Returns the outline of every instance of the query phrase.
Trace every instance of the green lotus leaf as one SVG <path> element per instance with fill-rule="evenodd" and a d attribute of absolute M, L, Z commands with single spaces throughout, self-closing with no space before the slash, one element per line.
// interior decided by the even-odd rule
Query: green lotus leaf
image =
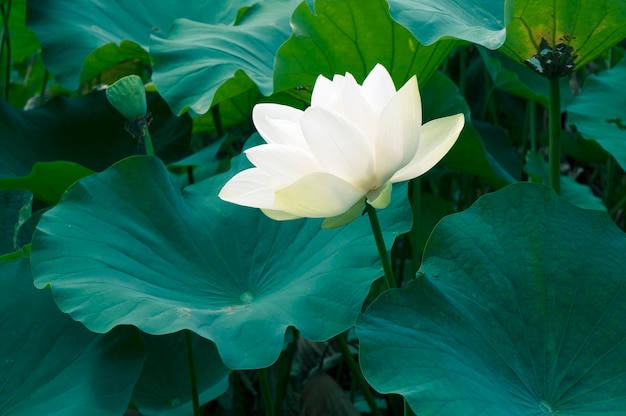
<path fill-rule="evenodd" d="M 104 91 L 99 91 L 77 98 L 57 97 L 41 107 L 26 111 L 12 107 L 4 100 L 0 98 L 0 129 L 2 136 L 0 143 L 0 178 L 25 176 L 30 173 L 36 162 L 48 162 L 61 160 L 74 162 L 93 170 L 103 170 L 118 160 L 142 150 L 138 148 L 137 142 L 124 130 L 125 118 L 108 104 Z M 188 146 L 192 120 L 187 116 L 177 117 L 173 115 L 163 100 L 156 93 L 149 93 L 148 98 L 148 107 L 154 118 L 150 128 L 156 152 L 167 162 L 173 161 L 186 154 Z"/>
<path fill-rule="evenodd" d="M 194 114 L 203 114 L 215 103 L 239 94 L 251 88 L 256 84 L 263 94 L 270 95 L 273 90 L 274 57 L 278 48 L 290 35 L 289 17 L 300 0 L 268 0 L 250 7 L 237 20 L 236 25 L 212 24 L 186 19 L 180 19 L 175 22 L 165 38 L 153 37 L 150 46 L 150 50 L 154 63 L 153 79 L 156 86 L 176 113 L 180 113 L 188 106 Z M 218 94 L 218 90 L 228 79 L 233 81 L 222 89 L 222 94 Z"/>
<path fill-rule="evenodd" d="M 41 162 L 35 163 L 29 175 L 23 177 L 13 178 L 0 178 L 0 189 L 18 189 L 29 190 L 35 197 L 44 202 L 52 205 L 57 203 L 61 196 L 69 186 L 79 179 L 94 173 L 93 171 L 73 162 L 58 161 L 56 162 Z"/>
<path fill-rule="evenodd" d="M 0 256 L 18 250 L 17 243 L 19 230 L 24 221 L 30 216 L 32 200 L 32 193 L 18 189 L 14 190 L 8 190 L 0 189 L 0 210 L 2 213 L 2 217 L 0 217 Z"/>
<path fill-rule="evenodd" d="M 360 83 L 377 63 L 383 64 L 391 74 L 398 88 L 415 73 L 421 85 L 436 71 L 459 41 L 453 40 L 442 40 L 431 46 L 424 46 L 405 28 L 393 20 L 389 13 L 389 6 L 385 0 L 344 0 L 340 1 L 316 0 L 314 12 L 304 1 L 294 11 L 291 21 L 293 34 L 280 48 L 276 56 L 275 73 L 275 87 L 277 91 L 298 87 L 312 87 L 318 75 L 322 74 L 327 77 L 350 72 Z"/>
<path fill-rule="evenodd" d="M 424 44 L 429 45 L 443 37 L 452 37 L 461 39 L 493 49 L 499 48 L 505 41 L 506 31 L 504 27 L 504 2 L 500 0 L 427 0 L 416 1 L 406 0 L 389 0 L 391 16 L 398 22 L 410 30 L 412 34 Z"/>
<path fill-rule="evenodd" d="M 626 27 L 623 23 L 626 18 L 626 10 L 622 0 L 557 0 L 550 2 L 542 0 L 514 0 L 506 3 L 507 22 L 506 26 L 507 32 L 506 41 L 501 49 L 504 54 L 545 76 L 563 76 L 582 67 L 600 54 L 626 37 Z"/>
<path fill-rule="evenodd" d="M 60 84 L 70 89 L 75 89 L 79 87 L 81 71 L 93 74 L 92 70 L 83 66 L 85 59 L 98 48 L 113 43 L 119 45 L 124 40 L 133 42 L 148 51 L 151 36 L 163 36 L 177 18 L 186 18 L 210 24 L 232 24 L 237 17 L 239 9 L 254 4 L 255 0 L 199 0 L 190 2 L 137 0 L 132 2 L 121 0 L 102 1 L 82 0 L 68 0 L 61 3 L 53 0 L 34 0 L 28 2 L 27 17 L 27 26 L 35 32 L 42 46 L 42 52 L 46 66 Z M 117 60 L 113 54 L 108 57 L 111 66 L 129 58 L 121 52 Z"/>
<path fill-rule="evenodd" d="M 507 169 L 509 164 L 507 161 L 500 161 L 489 153 L 478 130 L 469 121 L 471 119 L 469 106 L 452 80 L 441 73 L 435 73 L 421 90 L 423 113 L 423 120 L 428 120 L 459 113 L 465 113 L 466 124 L 453 148 L 443 159 L 441 164 L 449 168 L 478 175 L 484 177 L 494 186 L 498 188 L 516 180 Z"/>
<path fill-rule="evenodd" d="M 135 384 L 139 376 L 145 356 L 142 341 L 134 328 L 118 328 L 110 333 L 103 335 L 93 333 L 57 309 L 49 290 L 38 290 L 33 287 L 30 267 L 27 259 L 19 258 L 9 262 L 0 262 L 0 357 L 0 414 L 15 416 L 47 415 L 54 416 L 70 416 L 89 415 L 98 416 L 121 415 L 126 410 Z"/>
<path fill-rule="evenodd" d="M 626 60 L 623 60 L 613 68 L 597 75 L 591 75 L 586 79 L 583 90 L 568 107 L 568 121 L 575 125 L 583 137 L 594 140 L 603 148 L 612 155 L 622 168 L 626 170 L 626 86 L 624 82 L 626 75 Z"/>
<path fill-rule="evenodd" d="M 479 49 L 480 54 L 495 88 L 516 96 L 537 102 L 548 109 L 549 101 L 549 85 L 542 76 L 519 65 L 511 59 L 497 52 L 489 53 L 483 49 Z M 573 97 L 567 77 L 560 80 L 560 97 L 561 107 L 564 111 L 566 105 L 572 101 Z"/>
<path fill-rule="evenodd" d="M 34 33 L 25 26 L 25 19 L 27 7 L 26 0 L 12 0 L 9 7 L 5 9 L 9 11 L 8 32 L 10 36 L 11 48 L 11 59 L 15 62 L 22 62 L 32 54 L 36 53 L 41 48 Z M 0 28 L 4 29 L 2 20 L 0 22 Z"/>
<path fill-rule="evenodd" d="M 577 182 L 575 178 L 565 175 L 561 175 L 561 185 L 560 194 L 563 199 L 581 208 L 594 210 L 607 211 L 606 207 L 601 199 L 595 195 L 589 186 Z M 549 184 L 549 166 L 543 154 L 537 153 L 529 153 L 526 158 L 526 162 L 524 170 L 534 182 Z"/>
<path fill-rule="evenodd" d="M 434 230 L 427 244 L 418 278 L 403 289 L 391 290 L 381 295 L 357 321 L 361 364 L 365 377 L 380 392 L 402 394 L 419 416 L 500 415 L 618 415 L 626 408 L 626 329 L 622 323 L 626 312 L 626 258 L 626 236 L 605 213 L 581 209 L 566 202 L 545 185 L 518 183 L 481 198 L 468 210 L 444 218 Z"/>
<path fill-rule="evenodd" d="M 373 281 L 383 274 L 368 219 L 363 216 L 346 227 L 332 230 L 321 229 L 321 220 L 272 221 L 256 209 L 242 207 L 219 200 L 217 194 L 232 172 L 181 189 L 170 177 L 162 163 L 156 158 L 135 156 L 122 161 L 103 172 L 80 180 L 67 191 L 59 204 L 43 215 L 33 238 L 32 261 L 36 287 L 51 287 L 58 306 L 93 331 L 106 332 L 117 325 L 132 324 L 150 334 L 158 335 L 189 329 L 217 344 L 218 351 L 228 367 L 236 369 L 267 367 L 279 357 L 287 327 L 294 326 L 309 340 L 325 340 L 352 326 Z M 396 186 L 393 203 L 379 213 L 389 248 L 396 234 L 409 230 L 411 216 L 405 186 Z"/>
<path fill-rule="evenodd" d="M 133 392 L 132 402 L 139 408 L 141 414 L 153 416 L 157 415 L 172 416 L 187 416 L 193 413 L 188 357 L 184 334 L 180 332 L 172 334 L 157 336 L 142 334 L 143 339 L 146 350 L 146 360 L 141 374 Z M 199 394 L 199 403 L 204 404 L 222 395 L 228 388 L 228 379 L 230 372 L 223 364 L 213 343 L 192 333 L 191 337 L 197 386 Z"/>

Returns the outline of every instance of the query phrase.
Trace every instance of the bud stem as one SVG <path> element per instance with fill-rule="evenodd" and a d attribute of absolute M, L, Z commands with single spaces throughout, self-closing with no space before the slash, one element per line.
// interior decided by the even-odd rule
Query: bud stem
<path fill-rule="evenodd" d="M 152 140 L 151 137 L 148 126 L 144 125 L 142 128 L 142 138 L 145 145 L 146 155 L 151 156 L 155 156 L 155 153 Z"/>

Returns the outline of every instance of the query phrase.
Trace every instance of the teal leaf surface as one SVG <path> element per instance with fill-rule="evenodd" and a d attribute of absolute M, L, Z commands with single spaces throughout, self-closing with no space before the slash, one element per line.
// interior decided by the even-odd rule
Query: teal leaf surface
<path fill-rule="evenodd" d="M 626 6 L 622 0 L 509 0 L 505 4 L 507 18 L 506 27 L 507 32 L 506 41 L 500 50 L 509 57 L 545 76 L 549 76 L 552 70 L 559 68 L 565 71 L 553 75 L 562 76 L 580 68 L 626 37 L 626 27 L 623 23 L 626 18 Z M 541 61 L 548 54 L 556 51 L 554 59 Z"/>
<path fill-rule="evenodd" d="M 201 0 L 186 2 L 171 0 L 162 1 L 138 0 L 130 2 L 122 0 L 66 0 L 61 3 L 53 0 L 34 0 L 28 2 L 27 15 L 27 26 L 35 32 L 41 44 L 44 61 L 48 69 L 59 83 L 68 89 L 75 89 L 79 87 L 81 70 L 90 70 L 83 66 L 85 59 L 98 48 L 112 43 L 118 46 L 124 40 L 133 42 L 147 51 L 151 36 L 163 36 L 177 18 L 187 18 L 206 23 L 217 24 L 231 24 L 235 21 L 239 9 L 254 4 L 254 0 Z M 118 63 L 129 58 L 124 53 L 120 53 Z M 110 64 L 115 64 L 115 59 L 109 55 Z"/>
<path fill-rule="evenodd" d="M 507 166 L 502 166 L 498 158 L 491 155 L 488 151 L 477 129 L 471 123 L 469 106 L 452 80 L 441 73 L 435 73 L 421 90 L 422 97 L 423 117 L 424 121 L 430 120 L 459 113 L 464 113 L 466 121 L 465 126 L 455 144 L 448 154 L 443 159 L 441 164 L 449 168 L 478 175 L 485 178 L 496 187 L 501 187 L 516 180 L 507 170 Z"/>
<path fill-rule="evenodd" d="M 80 180 L 68 190 L 59 204 L 43 215 L 33 238 L 32 261 L 36 287 L 51 286 L 58 306 L 93 331 L 105 332 L 119 324 L 131 324 L 150 334 L 168 334 L 187 328 L 216 343 L 219 353 L 227 366 L 235 369 L 267 367 L 279 357 L 287 327 L 294 326 L 309 340 L 325 340 L 352 327 L 373 281 L 383 274 L 368 219 L 363 216 L 346 227 L 332 230 L 321 229 L 321 220 L 272 221 L 256 209 L 240 207 L 220 200 L 216 195 L 233 172 L 180 189 L 157 158 L 136 156 L 122 161 L 103 172 Z M 393 203 L 379 214 L 389 248 L 396 235 L 409 229 L 412 221 L 404 185 L 395 187 Z"/>
<path fill-rule="evenodd" d="M 143 364 L 144 356 L 143 344 L 137 330 L 130 328 L 118 328 L 110 333 L 103 335 L 93 333 L 57 309 L 49 290 L 38 290 L 33 287 L 30 267 L 27 259 L 19 258 L 9 262 L 0 263 L 0 357 L 0 414 L 15 416 L 45 415 L 50 416 L 98 416 L 121 415 L 126 409 Z"/>
<path fill-rule="evenodd" d="M 418 1 L 404 0 L 389 0 L 391 14 L 394 19 L 410 30 L 417 39 L 424 44 L 429 45 L 443 37 L 452 37 L 464 40 L 493 49 L 497 49 L 505 42 L 506 30 L 504 26 L 504 2 L 500 0 L 425 0 Z"/>
<path fill-rule="evenodd" d="M 365 377 L 380 392 L 402 394 L 419 416 L 584 415 L 618 415 L 626 408 L 626 329 L 622 323 L 626 312 L 626 236 L 605 213 L 580 209 L 566 202 L 543 184 L 518 183 L 482 197 L 468 210 L 444 218 L 434 230 L 427 244 L 418 278 L 403 289 L 390 290 L 377 298 L 357 322 L 361 364 Z"/>
<path fill-rule="evenodd" d="M 603 148 L 613 156 L 622 168 L 626 170 L 626 86 L 624 82 L 626 75 L 626 59 L 623 60 L 613 68 L 598 75 L 590 75 L 586 80 L 582 91 L 568 107 L 568 121 L 574 124 L 583 137 L 594 140 Z"/>
<path fill-rule="evenodd" d="M 2 217 L 0 217 L 0 256 L 18 250 L 17 243 L 19 230 L 24 221 L 31 215 L 32 193 L 21 190 L 8 190 L 0 189 L 0 209 L 2 213 Z"/>
<path fill-rule="evenodd" d="M 447 57 L 458 41 L 454 40 L 443 40 L 429 46 L 421 45 L 411 33 L 391 18 L 387 2 L 383 0 L 343 0 L 339 1 L 317 0 L 313 11 L 304 1 L 297 7 L 293 14 L 291 22 L 293 34 L 279 49 L 276 58 L 275 81 L 277 91 L 299 87 L 312 87 L 317 76 L 321 74 L 329 78 L 336 74 L 351 73 L 360 83 L 378 62 L 387 68 L 395 82 L 397 88 L 404 84 L 412 75 L 416 75 L 420 83 L 425 83 Z"/>
<path fill-rule="evenodd" d="M 23 177 L 13 178 L 0 178 L 0 189 L 19 189 L 31 191 L 33 196 L 46 203 L 52 205 L 57 203 L 61 196 L 69 186 L 79 179 L 94 173 L 93 171 L 73 162 L 59 161 L 55 162 L 41 162 L 35 163 L 29 175 Z"/>
<path fill-rule="evenodd" d="M 188 358 L 184 334 L 181 332 L 172 334 L 157 336 L 142 334 L 143 339 L 146 350 L 146 359 L 141 374 L 133 392 L 132 400 L 140 410 L 141 414 L 153 416 L 157 415 L 170 416 L 187 416 L 193 413 Z M 213 343 L 192 333 L 191 339 L 200 404 L 206 403 L 218 397 L 228 389 L 228 379 L 230 372 L 223 364 Z"/>
<path fill-rule="evenodd" d="M 176 113 L 180 113 L 188 106 L 194 114 L 203 114 L 215 103 L 241 93 L 252 87 L 251 79 L 263 94 L 270 95 L 273 91 L 274 57 L 278 48 L 288 37 L 291 32 L 289 19 L 299 0 L 267 0 L 251 7 L 237 20 L 236 25 L 211 24 L 185 19 L 177 20 L 164 38 L 153 37 L 150 46 L 150 50 L 154 63 L 153 79 L 156 86 Z M 218 89 L 227 81 L 234 77 L 238 78 L 223 90 L 228 94 L 220 94 L 215 100 Z"/>
<path fill-rule="evenodd" d="M 561 174 L 561 187 L 560 194 L 563 199 L 581 208 L 603 211 L 607 210 L 602 200 L 594 194 L 589 186 L 577 182 L 575 178 Z M 536 182 L 545 184 L 549 184 L 549 166 L 543 155 L 538 153 L 528 153 L 524 171 L 528 174 L 532 182 Z"/>

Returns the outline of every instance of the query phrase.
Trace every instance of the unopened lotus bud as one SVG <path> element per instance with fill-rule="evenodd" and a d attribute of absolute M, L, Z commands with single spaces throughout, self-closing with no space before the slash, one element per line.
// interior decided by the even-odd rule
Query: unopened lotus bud
<path fill-rule="evenodd" d="M 132 75 L 122 78 L 107 88 L 106 93 L 107 98 L 111 105 L 118 111 L 128 120 L 134 120 L 138 118 L 142 118 L 146 116 L 147 110 L 146 94 L 143 82 L 139 76 L 135 75 Z"/>

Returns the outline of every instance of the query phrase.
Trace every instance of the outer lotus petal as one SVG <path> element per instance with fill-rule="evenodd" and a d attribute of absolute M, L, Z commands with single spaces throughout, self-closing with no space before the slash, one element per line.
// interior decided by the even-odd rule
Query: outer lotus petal
<path fill-rule="evenodd" d="M 250 207 L 270 209 L 274 209 L 274 196 L 276 191 L 280 185 L 275 178 L 256 168 L 253 168 L 242 171 L 229 180 L 220 191 L 218 195 L 221 199 L 236 204 Z"/>
<path fill-rule="evenodd" d="M 354 204 L 364 196 L 363 192 L 342 179 L 329 173 L 318 172 L 304 177 L 293 184 L 277 191 L 275 197 L 275 209 L 301 217 L 322 218 L 337 216 L 344 213 L 354 206 Z"/>
<path fill-rule="evenodd" d="M 365 198 L 360 198 L 349 210 L 344 213 L 334 217 L 330 217 L 325 219 L 322 224 L 322 228 L 326 228 L 328 229 L 341 227 L 351 222 L 357 218 L 362 214 L 365 202 Z"/>
<path fill-rule="evenodd" d="M 394 175 L 391 180 L 393 183 L 405 181 L 420 176 L 429 170 L 445 156 L 455 143 L 464 125 L 464 115 L 460 113 L 455 115 L 436 119 L 429 122 L 422 126 L 419 146 L 415 155 L 411 161 Z"/>
<path fill-rule="evenodd" d="M 391 201 L 392 186 L 392 182 L 387 182 L 383 187 L 375 191 L 370 191 L 367 195 L 367 200 L 374 208 L 378 209 L 382 209 L 387 207 Z"/>
<path fill-rule="evenodd" d="M 410 161 L 418 148 L 420 135 L 422 114 L 421 101 L 416 79 L 413 77 L 404 85 L 390 101 L 383 111 L 378 127 L 375 146 L 376 170 L 376 175 L 381 184 L 391 179 L 393 175 Z"/>
<path fill-rule="evenodd" d="M 308 174 L 321 170 L 320 166 L 314 159 L 312 154 L 298 147 L 286 145 L 272 144 L 266 144 L 253 147 L 245 151 L 246 157 L 259 169 L 276 180 L 284 185 L 289 184 Z"/>
<path fill-rule="evenodd" d="M 300 126 L 300 120 L 304 112 L 288 106 L 270 103 L 262 103 L 256 105 L 253 109 L 252 117 L 255 127 L 259 133 L 267 143 L 278 144 L 285 144 L 302 148 L 307 149 L 306 144 Z"/>
<path fill-rule="evenodd" d="M 333 174 L 365 190 L 371 187 L 370 179 L 374 173 L 373 150 L 368 140 L 356 126 L 343 116 L 328 111 L 318 107 L 310 107 L 305 112 L 301 120 L 302 129 L 309 148 L 317 161 L 325 171 Z"/>
<path fill-rule="evenodd" d="M 396 89 L 392 79 L 386 68 L 382 64 L 377 64 L 368 75 L 364 81 L 362 87 L 362 91 L 372 109 L 378 114 L 381 114 L 387 104 L 396 93 Z"/>
<path fill-rule="evenodd" d="M 344 77 L 340 75 L 335 75 L 332 81 L 321 75 L 316 79 L 312 93 L 311 100 L 311 107 L 320 107 L 332 112 L 342 112 L 342 104 L 340 100 L 341 96 L 341 88 L 344 82 Z"/>
<path fill-rule="evenodd" d="M 276 210 L 266 209 L 261 209 L 262 212 L 268 217 L 274 220 L 280 221 L 297 219 L 302 218 L 297 216 L 280 211 Z"/>

